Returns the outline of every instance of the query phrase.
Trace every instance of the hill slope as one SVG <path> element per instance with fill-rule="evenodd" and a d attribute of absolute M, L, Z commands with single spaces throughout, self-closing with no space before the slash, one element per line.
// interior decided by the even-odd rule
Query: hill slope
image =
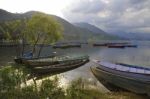
<path fill-rule="evenodd" d="M 81 22 L 79 23 L 72 23 L 75 25 L 79 27 L 87 29 L 95 33 L 104 33 L 105 35 L 106 31 L 105 33 L 104 31 L 100 29 L 95 26 L 88 23 L 85 23 Z"/>
<path fill-rule="evenodd" d="M 118 39 L 120 38 L 121 40 L 121 38 L 124 39 L 121 37 L 115 36 L 111 34 L 109 34 L 97 27 L 88 23 L 84 23 L 82 22 L 80 23 L 73 23 L 75 26 L 83 28 L 88 30 L 91 31 L 96 34 L 100 34 L 103 38 Z"/>
<path fill-rule="evenodd" d="M 109 34 L 101 33 L 95 33 L 94 31 L 88 30 L 88 29 L 76 26 L 61 18 L 57 16 L 51 15 L 49 15 L 55 18 L 61 25 L 62 23 L 62 25 L 64 29 L 64 39 L 67 40 L 87 40 L 92 39 L 96 40 L 107 39 L 117 39 L 117 37 L 111 36 L 107 35 Z M 26 17 L 30 18 L 33 14 L 37 12 L 38 11 L 32 11 L 24 13 L 20 14 L 22 13 L 11 13 L 4 10 L 0 9 L 0 22 L 9 21 L 7 20 L 21 19 Z"/>

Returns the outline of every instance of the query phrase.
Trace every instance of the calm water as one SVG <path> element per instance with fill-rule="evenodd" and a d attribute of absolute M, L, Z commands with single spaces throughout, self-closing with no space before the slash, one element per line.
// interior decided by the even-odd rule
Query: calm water
<path fill-rule="evenodd" d="M 78 48 L 62 49 L 55 49 L 57 50 L 50 48 L 52 47 L 45 47 L 42 53 L 43 55 L 47 55 L 54 51 L 55 51 L 59 54 L 76 55 L 83 55 L 85 54 L 90 56 L 90 60 L 94 59 L 104 60 L 105 61 L 118 62 L 125 63 L 142 66 L 150 66 L 150 41 L 135 41 L 134 44 L 138 44 L 138 48 L 130 48 L 120 49 L 114 48 L 96 47 L 92 47 L 92 45 L 83 45 L 82 48 Z M 93 81 L 99 84 L 95 78 L 90 71 L 90 66 L 94 66 L 94 63 L 90 62 L 86 64 L 85 65 L 73 70 L 60 74 L 62 77 L 63 78 L 61 80 L 62 84 L 70 83 L 68 82 L 74 79 L 80 77 L 88 79 L 89 81 Z M 11 47 L 9 48 L 0 48 L 0 65 L 4 65 L 10 62 L 13 62 L 13 59 L 16 54 L 16 52 L 13 47 L 12 49 Z M 103 89 L 102 87 L 101 89 Z"/>

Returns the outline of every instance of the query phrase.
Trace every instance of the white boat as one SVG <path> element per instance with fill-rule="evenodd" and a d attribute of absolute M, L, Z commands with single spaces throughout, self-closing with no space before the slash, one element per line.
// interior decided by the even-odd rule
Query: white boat
<path fill-rule="evenodd" d="M 121 63 L 115 63 L 100 61 L 96 60 L 94 61 L 97 65 L 97 67 L 91 67 L 91 70 L 92 72 L 95 76 L 104 86 L 110 90 L 122 89 L 125 90 L 140 94 L 149 94 L 150 92 L 150 68 L 146 67 L 130 65 Z"/>

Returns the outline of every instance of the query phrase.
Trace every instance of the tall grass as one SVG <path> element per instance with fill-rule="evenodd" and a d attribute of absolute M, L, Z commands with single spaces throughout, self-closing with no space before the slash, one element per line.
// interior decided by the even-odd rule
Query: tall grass
<path fill-rule="evenodd" d="M 69 86 L 65 89 L 64 88 L 59 86 L 59 80 L 57 76 L 53 79 L 45 79 L 41 80 L 41 83 L 39 84 L 33 76 L 31 71 L 22 66 L 7 66 L 0 69 L 0 99 L 149 99 L 146 97 L 144 97 L 133 94 L 125 93 L 105 93 L 105 94 L 96 89 L 92 89 L 87 87 L 87 81 L 83 79 L 80 78 L 75 80 L 71 82 Z M 29 79 L 33 80 L 34 82 L 35 83 L 27 84 L 27 83 Z"/>

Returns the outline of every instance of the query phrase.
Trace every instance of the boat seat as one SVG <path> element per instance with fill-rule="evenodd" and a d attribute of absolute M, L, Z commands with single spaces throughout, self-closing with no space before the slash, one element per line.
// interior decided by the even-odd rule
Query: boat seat
<path fill-rule="evenodd" d="M 136 73 L 140 73 L 144 74 L 142 73 L 149 74 L 150 74 L 150 69 L 148 68 L 142 67 L 131 65 L 120 63 L 116 63 L 116 64 L 108 62 L 106 62 L 98 61 L 99 64 L 109 68 L 118 70 L 123 71 Z"/>
<path fill-rule="evenodd" d="M 150 74 L 150 70 L 145 70 L 146 75 L 147 74 Z"/>
<path fill-rule="evenodd" d="M 130 68 L 130 72 L 137 72 L 137 68 Z"/>
<path fill-rule="evenodd" d="M 112 69 L 116 68 L 116 65 L 108 62 L 99 62 L 100 64 L 106 67 L 112 68 Z"/>
<path fill-rule="evenodd" d="M 137 69 L 137 73 L 145 73 L 144 70 L 145 69 Z"/>

